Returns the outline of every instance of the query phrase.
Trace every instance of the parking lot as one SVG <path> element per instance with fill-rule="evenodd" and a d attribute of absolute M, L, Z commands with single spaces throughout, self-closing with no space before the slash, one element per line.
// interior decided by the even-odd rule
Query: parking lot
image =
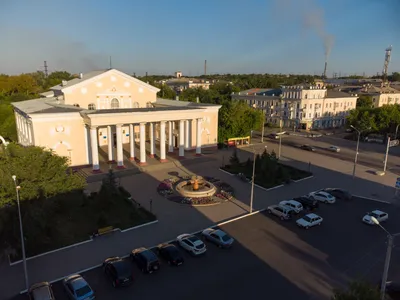
<path fill-rule="evenodd" d="M 82 274 L 96 292 L 97 299 L 154 299 L 170 295 L 177 299 L 199 299 L 244 298 L 255 299 L 261 296 L 277 299 L 328 299 L 333 287 L 340 286 L 349 277 L 362 277 L 374 282 L 380 279 L 385 253 L 385 233 L 377 226 L 369 226 L 362 223 L 361 219 L 366 212 L 375 209 L 381 209 L 389 214 L 389 221 L 383 224 L 387 230 L 393 233 L 400 232 L 400 220 L 396 217 L 398 212 L 396 208 L 386 204 L 358 199 L 354 199 L 350 202 L 338 201 L 334 204 L 321 204 L 316 213 L 324 218 L 322 225 L 305 230 L 297 227 L 294 220 L 282 221 L 263 212 L 225 225 L 220 228 L 236 239 L 234 247 L 228 250 L 222 250 L 207 242 L 208 249 L 205 255 L 196 258 L 185 254 L 185 262 L 182 266 L 174 267 L 162 262 L 161 269 L 158 273 L 143 275 L 133 264 L 134 284 L 130 287 L 114 289 L 100 267 Z M 57 299 L 67 299 L 60 282 L 52 284 Z M 400 262 L 397 248 L 395 246 L 392 258 L 392 266 Z M 396 268 L 392 267 L 389 278 L 397 278 Z"/>

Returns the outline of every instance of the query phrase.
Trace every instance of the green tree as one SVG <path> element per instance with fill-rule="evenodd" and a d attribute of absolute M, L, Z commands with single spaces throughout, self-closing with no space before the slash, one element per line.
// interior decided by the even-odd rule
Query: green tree
<path fill-rule="evenodd" d="M 169 87 L 168 85 L 164 84 L 154 84 L 154 86 L 158 87 L 160 90 L 157 94 L 158 97 L 166 99 L 175 99 L 176 95 L 176 92 Z"/>
<path fill-rule="evenodd" d="M 229 161 L 232 166 L 236 166 L 240 163 L 237 152 L 237 149 L 235 148 L 232 155 L 229 160 Z"/>
<path fill-rule="evenodd" d="M 357 100 L 356 107 L 359 108 L 363 107 L 366 108 L 372 108 L 373 103 L 372 98 L 371 96 L 365 95 L 361 95 Z"/>
<path fill-rule="evenodd" d="M 20 192 L 20 197 L 21 201 L 51 197 L 55 195 L 83 189 L 85 185 L 84 179 L 68 171 L 68 158 L 59 156 L 50 151 L 44 149 L 40 147 L 24 147 L 14 143 L 10 143 L 7 147 L 0 151 L 0 180 L 2 184 L 0 186 L 0 207 L 12 203 L 15 198 L 15 187 L 11 176 L 16 175 L 18 179 L 18 183 L 21 187 Z"/>
<path fill-rule="evenodd" d="M 334 294 L 332 300 L 380 300 L 380 293 L 378 289 L 374 286 L 366 282 L 358 281 L 354 281 L 349 284 L 348 290 L 338 289 L 334 290 Z"/>

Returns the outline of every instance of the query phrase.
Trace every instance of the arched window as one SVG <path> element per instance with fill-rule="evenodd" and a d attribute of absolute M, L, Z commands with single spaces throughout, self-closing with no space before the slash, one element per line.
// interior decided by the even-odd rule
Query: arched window
<path fill-rule="evenodd" d="M 88 106 L 88 109 L 91 110 L 96 110 L 96 107 L 94 103 L 90 103 Z"/>
<path fill-rule="evenodd" d="M 80 107 L 80 105 L 75 103 L 74 105 L 73 103 L 73 106 L 78 107 Z"/>
<path fill-rule="evenodd" d="M 119 100 L 115 98 L 114 97 L 111 101 L 111 109 L 115 109 L 119 108 Z"/>
<path fill-rule="evenodd" d="M 135 108 L 139 108 L 139 103 L 138 102 L 134 102 L 133 108 L 134 107 Z"/>

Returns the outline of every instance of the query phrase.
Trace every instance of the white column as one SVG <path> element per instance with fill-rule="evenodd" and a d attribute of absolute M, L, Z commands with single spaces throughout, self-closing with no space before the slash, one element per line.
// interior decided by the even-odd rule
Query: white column
<path fill-rule="evenodd" d="M 161 121 L 160 124 L 160 162 L 166 162 L 166 132 L 165 134 L 166 126 L 165 121 Z"/>
<path fill-rule="evenodd" d="M 122 126 L 121 124 L 117 124 L 116 127 L 116 135 L 117 153 L 117 168 L 124 168 L 123 159 L 123 152 L 122 133 Z"/>
<path fill-rule="evenodd" d="M 189 129 L 189 120 L 185 120 L 187 121 L 184 121 L 185 127 L 185 149 L 188 150 L 190 148 L 189 143 L 189 138 L 190 134 L 189 131 L 190 127 Z"/>
<path fill-rule="evenodd" d="M 175 121 L 172 121 L 172 125 L 173 137 L 172 142 L 173 140 L 173 147 L 176 147 L 177 146 L 176 143 L 175 135 L 176 123 Z"/>
<path fill-rule="evenodd" d="M 201 155 L 201 119 L 197 119 L 196 122 L 197 122 L 196 139 L 196 155 Z"/>
<path fill-rule="evenodd" d="M 149 129 L 150 133 L 150 157 L 154 158 L 155 150 L 155 146 L 154 129 L 154 123 L 150 123 Z"/>
<path fill-rule="evenodd" d="M 169 147 L 168 151 L 171 152 L 173 152 L 173 130 L 172 121 L 170 121 L 168 122 L 169 126 L 169 135 L 168 139 Z"/>
<path fill-rule="evenodd" d="M 26 123 L 27 125 L 28 139 L 28 143 L 29 145 L 33 145 L 33 138 L 31 124 L 29 120 L 28 119 Z"/>
<path fill-rule="evenodd" d="M 140 123 L 140 164 L 144 165 L 145 163 L 146 165 L 146 139 L 145 141 L 146 136 L 145 127 L 145 123 Z"/>
<path fill-rule="evenodd" d="M 184 124 L 185 121 L 184 120 L 180 120 L 179 123 L 179 157 L 184 157 Z"/>
<path fill-rule="evenodd" d="M 130 159 L 132 162 L 135 158 L 135 154 L 134 150 L 135 137 L 134 126 L 133 124 L 129 124 L 129 129 L 130 147 Z"/>
<path fill-rule="evenodd" d="M 99 162 L 98 148 L 98 144 L 97 127 L 93 126 L 90 129 L 91 149 L 93 169 L 93 172 L 98 172 L 100 171 Z"/>
<path fill-rule="evenodd" d="M 111 126 L 107 126 L 107 131 L 108 149 L 108 159 L 109 163 L 114 162 L 114 155 L 113 150 L 114 152 L 113 141 L 113 137 L 112 128 Z"/>

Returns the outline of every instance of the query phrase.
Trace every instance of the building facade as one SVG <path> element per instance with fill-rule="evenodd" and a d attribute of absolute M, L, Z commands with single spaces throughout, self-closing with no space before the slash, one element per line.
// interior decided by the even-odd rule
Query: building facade
<path fill-rule="evenodd" d="M 42 94 L 42 98 L 13 103 L 19 143 L 26 146 L 34 145 L 53 150 L 59 155 L 68 157 L 71 166 L 92 165 L 95 172 L 100 170 L 100 152 L 110 163 L 115 162 L 119 168 L 123 168 L 127 160 L 135 161 L 142 165 L 146 164 L 146 157 L 155 157 L 161 162 L 167 161 L 167 154 L 176 151 L 180 157 L 184 157 L 186 151 L 194 150 L 197 155 L 201 155 L 201 149 L 205 147 L 216 147 L 218 138 L 218 113 L 220 106 L 207 104 L 184 102 L 157 98 L 158 89 L 118 70 L 112 69 L 83 74 L 79 77 L 51 88 L 49 92 Z"/>
<path fill-rule="evenodd" d="M 336 90 L 328 90 L 324 86 L 316 85 L 302 85 L 300 86 L 284 86 L 279 89 L 255 89 L 242 92 L 232 95 L 232 99 L 241 100 L 245 100 L 250 106 L 263 110 L 266 117 L 266 122 L 282 127 L 308 129 L 318 129 L 339 127 L 345 124 L 346 117 L 350 111 L 356 108 L 357 94 L 350 94 Z"/>

